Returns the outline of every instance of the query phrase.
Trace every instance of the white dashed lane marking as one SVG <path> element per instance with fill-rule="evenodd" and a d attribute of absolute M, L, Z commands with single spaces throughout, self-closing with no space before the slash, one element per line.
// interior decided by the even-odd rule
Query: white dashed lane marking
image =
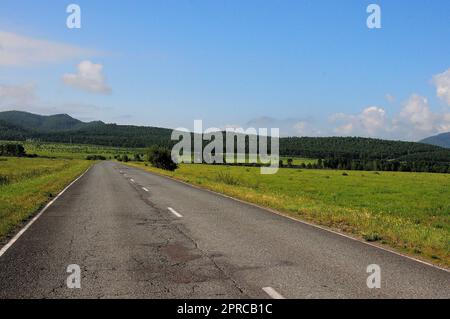
<path fill-rule="evenodd" d="M 177 212 L 172 208 L 170 207 L 168 207 L 168 210 L 174 215 L 179 218 L 182 218 L 183 216 Z"/>
<path fill-rule="evenodd" d="M 284 297 L 274 289 L 271 287 L 263 287 L 265 288 L 261 288 L 273 299 L 285 299 L 285 297 Z"/>

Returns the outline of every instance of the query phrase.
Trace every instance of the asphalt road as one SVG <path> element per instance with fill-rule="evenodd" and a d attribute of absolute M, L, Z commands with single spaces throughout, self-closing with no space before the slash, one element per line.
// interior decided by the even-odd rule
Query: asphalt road
<path fill-rule="evenodd" d="M 269 298 L 278 295 L 289 298 L 450 298 L 450 273 L 405 257 L 305 224 L 283 217 L 262 209 L 156 175 L 110 162 L 104 162 L 94 166 L 53 203 L 0 258 L 0 298 L 246 298 Z M 81 289 L 69 289 L 66 284 L 67 267 L 72 264 L 80 265 L 81 272 Z M 381 289 L 368 289 L 366 282 L 369 275 L 366 271 L 369 264 L 378 264 L 381 269 Z"/>

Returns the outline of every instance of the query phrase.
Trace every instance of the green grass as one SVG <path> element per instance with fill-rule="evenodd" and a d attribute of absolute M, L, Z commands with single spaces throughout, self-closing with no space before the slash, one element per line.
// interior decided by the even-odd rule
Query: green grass
<path fill-rule="evenodd" d="M 284 165 L 287 165 L 288 163 L 288 159 L 292 159 L 293 160 L 292 164 L 295 165 L 300 165 L 304 163 L 305 165 L 310 164 L 317 164 L 318 160 L 316 159 L 305 158 L 297 157 L 293 157 L 283 156 L 279 158 L 282 160 Z"/>
<path fill-rule="evenodd" d="M 348 171 L 346 176 L 343 171 L 282 169 L 275 175 L 261 175 L 258 168 L 223 166 L 182 164 L 176 172 L 163 171 L 140 163 L 128 164 L 166 175 L 241 199 L 278 210 L 294 217 L 346 232 L 371 242 L 376 242 L 389 245 L 401 251 L 409 253 L 448 267 L 450 263 L 450 175 L 421 173 Z"/>
<path fill-rule="evenodd" d="M 32 141 L 21 142 L 4 141 L 0 141 L 0 144 L 14 143 L 23 145 L 27 154 L 36 154 L 43 157 L 52 157 L 70 159 L 85 159 L 87 155 L 102 155 L 108 159 L 114 157 L 114 155 L 122 155 L 127 154 L 131 159 L 135 153 L 145 153 L 145 149 L 124 148 L 92 145 L 72 144 L 52 143 L 48 143 Z"/>
<path fill-rule="evenodd" d="M 55 196 L 66 186 L 73 180 L 88 168 L 91 162 L 83 160 L 53 159 L 41 158 L 17 158 L 9 157 L 7 158 L 0 158 L 0 177 L 3 177 L 7 182 L 0 185 L 0 239 L 12 231 L 18 224 L 27 219 L 42 207 L 50 199 Z"/>

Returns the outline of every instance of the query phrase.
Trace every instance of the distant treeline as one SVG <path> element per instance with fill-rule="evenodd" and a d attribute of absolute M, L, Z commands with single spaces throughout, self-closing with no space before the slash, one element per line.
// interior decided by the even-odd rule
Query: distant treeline
<path fill-rule="evenodd" d="M 347 170 L 383 171 L 420 172 L 447 173 L 450 173 L 450 163 L 430 161 L 410 161 L 388 160 L 372 160 L 340 158 L 327 158 L 329 159 L 319 160 L 317 164 L 317 168 L 323 168 Z"/>
<path fill-rule="evenodd" d="M 330 168 L 345 167 L 345 169 L 368 169 L 375 166 L 381 170 L 442 171 L 447 170 L 450 160 L 450 149 L 427 144 L 356 137 L 287 137 L 279 139 L 279 152 L 282 157 L 298 157 L 320 159 Z M 172 130 L 163 128 L 108 124 L 101 122 L 93 122 L 87 123 L 74 119 L 67 115 L 43 116 L 22 112 L 11 112 L 0 112 L 0 140 L 22 141 L 31 139 L 36 141 L 67 143 L 133 148 L 145 148 L 154 145 L 170 148 L 179 141 L 171 141 Z M 206 145 L 209 141 L 204 141 L 202 145 Z M 248 137 L 246 141 L 248 151 Z M 226 142 L 224 137 L 224 148 Z M 270 153 L 270 142 L 268 148 Z"/>

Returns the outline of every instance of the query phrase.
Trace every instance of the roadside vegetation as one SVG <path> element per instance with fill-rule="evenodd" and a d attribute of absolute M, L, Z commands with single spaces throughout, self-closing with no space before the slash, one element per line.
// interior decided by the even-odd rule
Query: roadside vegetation
<path fill-rule="evenodd" d="M 134 155 L 137 152 L 145 153 L 145 149 L 125 148 L 118 147 L 100 146 L 95 145 L 73 144 L 50 143 L 35 141 L 26 141 L 22 142 L 12 141 L 0 141 L 1 146 L 10 144 L 15 145 L 19 144 L 23 146 L 27 154 L 35 154 L 40 157 L 75 159 L 85 159 L 89 156 L 101 156 L 107 159 L 114 159 L 115 156 L 121 156 L 126 155 L 130 157 Z"/>
<path fill-rule="evenodd" d="M 171 155 L 171 151 L 167 148 L 158 146 L 154 146 L 150 147 L 147 153 L 147 158 L 148 160 L 154 167 L 159 168 L 164 170 L 173 171 L 177 169 L 178 165 L 173 161 Z"/>
<path fill-rule="evenodd" d="M 290 216 L 351 234 L 367 241 L 385 244 L 400 250 L 448 267 L 450 262 L 450 174 L 438 174 L 402 172 L 353 171 L 323 170 L 281 169 L 274 175 L 261 175 L 258 168 L 238 166 L 191 164 L 181 164 L 178 170 L 172 172 L 148 166 L 143 163 L 130 163 L 129 165 L 168 176 L 260 205 L 278 210 Z"/>
<path fill-rule="evenodd" d="M 11 157 L 0 157 L 0 239 L 1 239 L 15 229 L 17 225 L 26 220 L 44 206 L 46 202 L 54 197 L 67 185 L 89 167 L 90 162 L 83 160 L 53 159 L 43 158 Z"/>

